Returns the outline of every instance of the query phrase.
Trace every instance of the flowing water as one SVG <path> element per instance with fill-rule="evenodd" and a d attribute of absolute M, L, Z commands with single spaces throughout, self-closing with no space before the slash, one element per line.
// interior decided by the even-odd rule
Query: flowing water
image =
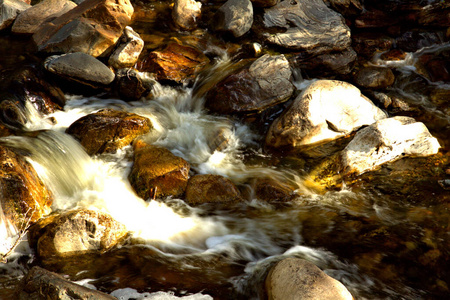
<path fill-rule="evenodd" d="M 297 157 L 274 157 L 264 152 L 259 143 L 261 137 L 250 125 L 226 118 L 207 114 L 202 108 L 202 100 L 192 96 L 194 89 L 169 87 L 156 84 L 153 91 L 154 99 L 134 102 L 70 95 L 64 110 L 43 118 L 29 106 L 27 130 L 42 132 L 35 137 L 5 137 L 1 142 L 27 151 L 31 161 L 41 177 L 55 194 L 52 210 L 66 210 L 80 207 L 104 211 L 125 225 L 133 236 L 129 242 L 98 257 L 91 263 L 73 265 L 67 270 L 74 281 L 112 294 L 123 299 L 170 297 L 157 291 L 171 292 L 177 295 L 193 294 L 190 299 L 208 299 L 210 294 L 218 299 L 249 299 L 263 296 L 262 282 L 270 266 L 281 259 L 294 256 L 307 259 L 344 284 L 356 299 L 437 299 L 449 292 L 449 248 L 449 194 L 438 183 L 442 174 L 444 154 L 433 160 L 427 158 L 403 160 L 377 172 L 363 175 L 355 185 L 319 193 L 304 182 L 304 160 Z M 228 177 L 249 195 L 245 201 L 230 207 L 190 207 L 179 199 L 157 199 L 146 201 L 135 195 L 127 179 L 132 163 L 132 148 L 128 146 L 116 153 L 90 157 L 76 141 L 63 131 L 80 117 L 103 108 L 114 108 L 136 113 L 150 118 L 155 129 L 143 137 L 145 141 L 165 147 L 190 162 L 193 174 L 218 174 Z M 255 177 L 271 177 L 296 187 L 297 196 L 291 203 L 270 204 L 257 200 L 247 182 Z M 0 296 L 8 294 L 29 267 L 34 256 L 24 239 L 6 264 L 0 264 Z M 0 237 L 2 249 L 7 249 L 16 241 L 18 230 L 1 220 Z M 227 133 L 228 145 L 220 151 L 211 151 L 207 140 L 220 130 Z M 430 173 L 404 181 L 404 173 L 390 173 L 392 169 L 409 171 L 411 160 L 418 166 L 430 169 Z M 432 104 L 426 102 L 427 112 L 449 123 L 449 116 L 436 111 Z M 406 73 L 412 69 L 405 61 L 406 67 L 398 65 Z M 416 185 L 416 189 L 405 189 L 404 184 Z M 298 87 L 306 86 L 306 82 L 297 82 Z M 401 92 L 409 93 L 404 85 Z"/>

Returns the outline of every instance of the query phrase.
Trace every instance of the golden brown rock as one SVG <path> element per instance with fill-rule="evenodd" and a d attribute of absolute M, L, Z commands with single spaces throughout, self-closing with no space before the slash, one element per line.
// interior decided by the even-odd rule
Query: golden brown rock
<path fill-rule="evenodd" d="M 232 181 L 225 177 L 219 175 L 205 174 L 193 176 L 188 182 L 186 190 L 186 202 L 191 205 L 197 205 L 205 203 L 233 203 L 240 200 L 240 193 L 239 191 Z"/>

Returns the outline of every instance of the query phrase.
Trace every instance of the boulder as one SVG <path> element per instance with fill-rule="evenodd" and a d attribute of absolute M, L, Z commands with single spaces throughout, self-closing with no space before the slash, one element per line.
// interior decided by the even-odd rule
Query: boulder
<path fill-rule="evenodd" d="M 262 38 L 269 43 L 288 49 L 305 51 L 311 54 L 317 54 L 335 51 L 343 51 L 351 45 L 350 31 L 341 15 L 327 7 L 322 0 L 309 0 L 307 1 L 283 1 L 271 8 L 265 9 L 263 19 L 262 27 L 258 31 Z"/>
<path fill-rule="evenodd" d="M 31 7 L 31 5 L 19 0 L 0 0 L 0 30 L 2 30 L 8 28 L 14 21 L 19 14 L 24 11 Z"/>
<path fill-rule="evenodd" d="M 118 47 L 114 51 L 110 57 L 108 61 L 109 65 L 116 69 L 131 67 L 135 65 L 144 47 L 144 41 L 140 38 L 139 34 L 134 31 L 130 26 L 125 27 L 125 28 Z"/>
<path fill-rule="evenodd" d="M 148 95 L 155 82 L 156 81 L 145 73 L 139 72 L 134 69 L 128 68 L 124 68 L 117 70 L 116 75 L 116 80 L 114 86 L 120 99 L 127 101 L 135 101 L 140 99 Z"/>
<path fill-rule="evenodd" d="M 390 86 L 394 83 L 395 77 L 391 69 L 384 67 L 373 66 L 369 66 L 361 69 L 356 73 L 355 78 L 355 83 L 359 86 L 365 88 L 378 89 L 382 89 L 386 88 Z"/>
<path fill-rule="evenodd" d="M 209 59 L 199 50 L 193 47 L 179 44 L 175 42 L 170 42 L 164 49 L 160 50 L 152 51 L 148 56 L 144 58 L 140 65 L 139 70 L 140 71 L 155 73 L 158 80 L 169 80 L 181 83 L 188 80 L 192 80 L 198 72 L 202 70 L 209 62 Z"/>
<path fill-rule="evenodd" d="M 232 181 L 225 177 L 218 175 L 204 174 L 194 176 L 189 179 L 186 190 L 185 201 L 190 205 L 197 205 L 207 203 L 235 203 L 241 200 L 240 193 L 239 191 Z"/>
<path fill-rule="evenodd" d="M 77 6 L 75 3 L 69 0 L 44 0 L 26 10 L 17 17 L 12 27 L 11 32 L 18 34 L 34 34 L 43 23 L 49 22 L 54 19 L 62 15 Z"/>
<path fill-rule="evenodd" d="M 165 197 L 169 196 L 178 197 L 184 195 L 189 177 L 190 164 L 183 159 L 174 155 L 167 149 L 157 146 L 147 144 L 141 141 L 136 141 L 133 146 L 134 152 L 134 163 L 132 169 L 128 178 L 137 195 L 144 199 Z"/>
<path fill-rule="evenodd" d="M 42 182 L 32 165 L 17 151 L 2 145 L 0 147 L 0 187 L 1 193 L 0 202 L 1 208 L 7 220 L 19 230 L 24 230 L 28 223 L 32 223 L 51 212 L 51 205 L 53 201 L 53 195 Z"/>
<path fill-rule="evenodd" d="M 352 141 L 341 151 L 340 156 L 342 170 L 344 174 L 355 173 L 360 174 L 367 171 L 373 170 L 377 167 L 385 163 L 393 161 L 406 156 L 427 156 L 435 154 L 439 151 L 440 145 L 436 138 L 432 136 L 424 124 L 420 122 L 416 122 L 413 118 L 400 116 L 380 120 L 373 124 L 358 131 Z"/>
<path fill-rule="evenodd" d="M 39 51 L 53 53 L 63 53 L 82 52 L 91 55 L 95 57 L 107 54 L 115 44 L 122 34 L 123 30 L 130 22 L 134 10 L 129 0 L 86 0 L 68 12 L 47 23 L 43 24 L 32 37 L 37 46 Z"/>
<path fill-rule="evenodd" d="M 114 81 L 115 75 L 108 67 L 99 60 L 92 56 L 81 52 L 77 52 L 55 56 L 51 56 L 45 60 L 44 65 L 47 70 L 66 79 L 78 82 L 82 84 L 96 88 L 99 86 L 104 86 L 108 85 Z"/>
<path fill-rule="evenodd" d="M 295 258 L 287 258 L 282 260 L 270 269 L 265 281 L 265 285 L 269 300 L 292 300 L 296 299 L 311 300 L 319 299 L 324 300 L 352 300 L 353 297 L 343 284 L 326 274 L 315 265 L 303 259 Z"/>
<path fill-rule="evenodd" d="M 221 6 L 215 14 L 212 21 L 213 27 L 215 31 L 223 32 L 232 34 L 236 38 L 241 37 L 251 29 L 253 22 L 253 8 L 252 3 L 248 0 L 228 0 Z"/>
<path fill-rule="evenodd" d="M 284 55 L 273 55 L 266 54 L 256 60 L 248 66 L 228 76 L 210 89 L 206 95 L 205 107 L 213 112 L 224 114 L 241 113 L 257 113 L 284 101 L 288 100 L 294 92 L 294 87 L 291 81 L 292 73 L 288 62 Z"/>
<path fill-rule="evenodd" d="M 118 300 L 114 297 L 96 290 L 90 289 L 72 282 L 66 279 L 62 276 L 44 269 L 35 265 L 23 279 L 17 291 L 14 299 L 20 300 L 39 299 L 43 299 L 44 295 L 49 299 L 61 300 L 66 299 L 87 299 L 110 300 Z"/>
<path fill-rule="evenodd" d="M 174 6 L 172 12 L 172 17 L 176 25 L 185 30 L 190 30 L 195 29 L 197 25 L 197 21 L 201 18 L 201 11 L 202 3 L 194 0 L 175 0 Z"/>
<path fill-rule="evenodd" d="M 151 121 L 147 118 L 131 113 L 109 109 L 103 109 L 97 112 L 87 115 L 79 119 L 73 123 L 67 128 L 66 133 L 70 134 L 79 141 L 89 155 L 91 155 L 114 152 L 130 144 L 135 138 L 148 132 L 152 127 Z"/>
<path fill-rule="evenodd" d="M 293 148 L 299 150 L 303 147 L 328 142 L 345 136 L 365 125 L 369 125 L 381 119 L 386 118 L 386 114 L 372 103 L 368 98 L 361 94 L 360 90 L 354 86 L 346 82 L 334 80 L 317 80 L 311 84 L 298 96 L 286 111 L 272 123 L 266 136 L 266 145 L 270 147 L 279 148 Z"/>

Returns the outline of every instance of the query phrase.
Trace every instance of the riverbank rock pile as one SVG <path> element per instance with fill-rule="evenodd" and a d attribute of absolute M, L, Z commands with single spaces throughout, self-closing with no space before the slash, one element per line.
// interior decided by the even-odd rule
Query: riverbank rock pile
<path fill-rule="evenodd" d="M 0 33 L 26 42 L 24 60 L 29 64 L 20 70 L 11 70 L 7 64 L 0 70 L 0 136 L 23 135 L 27 119 L 27 107 L 32 106 L 43 116 L 65 108 L 65 93 L 121 99 L 127 101 L 153 100 L 152 88 L 155 83 L 177 87 L 191 87 L 194 98 L 202 99 L 207 112 L 250 125 L 261 136 L 259 145 L 266 153 L 278 157 L 293 156 L 304 161 L 307 177 L 322 187 L 334 188 L 351 176 L 372 172 L 389 163 L 408 156 L 431 156 L 450 148 L 449 89 L 433 83 L 450 82 L 449 47 L 437 52 L 431 50 L 416 53 L 410 72 L 401 72 L 396 68 L 417 50 L 434 45 L 448 45 L 450 38 L 450 1 L 306 0 L 251 0 L 203 1 L 185 0 L 161 1 L 105 0 L 65 1 L 48 0 L 32 1 L 33 5 L 19 0 L 1 0 L 0 5 Z M 114 110 L 102 110 L 74 122 L 66 131 L 79 141 L 90 156 L 113 152 L 133 143 L 133 165 L 128 181 L 143 200 L 177 196 L 192 205 L 244 202 L 246 196 L 225 176 L 190 174 L 190 163 L 166 149 L 146 143 L 138 138 L 153 130 L 151 121 L 141 116 Z M 124 227 L 102 213 L 89 211 L 72 211 L 67 213 L 56 212 L 36 225 L 34 232 L 39 258 L 59 271 L 65 269 L 52 262 L 69 252 L 72 259 L 88 253 L 98 255 L 118 244 L 126 235 Z M 24 227 L 24 219 L 33 223 L 51 212 L 52 196 L 25 158 L 26 154 L 6 144 L 1 146 L 0 188 L 2 192 L 1 205 L 8 219 L 18 227 Z M 305 299 L 351 299 L 351 295 L 341 284 L 306 262 L 286 260 L 273 268 L 265 282 L 269 299 L 287 299 L 285 295 Z M 283 182 L 256 180 L 249 182 L 259 200 L 287 202 L 295 197 L 294 189 Z M 20 300 L 38 292 L 36 288 L 57 289 L 62 278 L 34 267 L 25 279 Z M 426 106 L 410 96 L 419 90 L 427 97 Z M 217 61 L 228 60 L 227 66 L 221 70 L 215 69 Z M 92 295 L 83 289 L 75 287 L 76 295 Z M 219 151 L 227 144 L 224 137 L 220 142 Z"/>

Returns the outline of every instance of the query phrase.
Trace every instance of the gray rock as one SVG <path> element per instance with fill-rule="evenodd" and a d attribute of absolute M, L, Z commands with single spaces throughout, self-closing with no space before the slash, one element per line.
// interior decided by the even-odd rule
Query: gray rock
<path fill-rule="evenodd" d="M 90 55 L 79 52 L 77 53 L 71 53 L 58 56 L 52 56 L 46 59 L 44 64 L 46 69 L 51 72 L 66 78 L 72 80 L 94 87 L 98 87 L 98 85 L 107 85 L 114 81 L 115 75 L 109 68 L 100 61 Z"/>
<path fill-rule="evenodd" d="M 308 0 L 304 1 L 283 1 L 271 8 L 266 9 L 263 18 L 263 24 L 266 29 L 261 33 L 262 37 L 268 42 L 289 49 L 306 51 L 310 53 L 316 54 L 333 51 L 341 51 L 349 47 L 351 43 L 350 30 L 345 24 L 343 17 L 338 13 L 328 8 L 322 0 Z"/>
<path fill-rule="evenodd" d="M 355 173 L 359 174 L 368 171 L 373 170 L 378 166 L 385 163 L 393 161 L 405 156 L 429 156 L 437 153 L 440 147 L 439 142 L 430 133 L 424 124 L 420 122 L 416 122 L 413 118 L 400 116 L 381 120 L 357 132 L 354 139 L 340 152 L 341 162 L 344 173 Z"/>
<path fill-rule="evenodd" d="M 369 99 L 362 95 L 359 89 L 349 83 L 333 80 L 318 80 L 309 85 L 295 100 L 289 108 L 278 118 L 273 122 L 266 136 L 266 144 L 271 147 L 280 148 L 278 147 L 300 148 L 305 146 L 327 142 L 343 137 L 364 125 L 372 124 L 378 120 L 386 118 L 386 114 L 372 103 Z"/>
<path fill-rule="evenodd" d="M 31 34 L 35 33 L 42 24 L 62 15 L 63 14 L 77 6 L 74 2 L 67 0 L 45 0 L 33 6 L 22 13 L 17 17 L 11 29 L 13 33 L 24 34 Z"/>
<path fill-rule="evenodd" d="M 19 0 L 0 0 L 0 30 L 2 30 L 9 27 L 14 21 L 18 15 L 19 14 L 24 11 L 31 7 L 31 5 Z"/>
<path fill-rule="evenodd" d="M 365 88 L 382 89 L 392 85 L 395 81 L 395 77 L 391 69 L 384 67 L 371 66 L 360 69 L 357 73 L 355 77 L 355 81 L 357 85 Z"/>
<path fill-rule="evenodd" d="M 181 28 L 186 30 L 190 30 L 196 28 L 197 24 L 197 20 L 201 17 L 201 11 L 202 3 L 194 0 L 176 0 L 172 12 L 172 17 L 175 23 Z"/>
<path fill-rule="evenodd" d="M 250 30 L 253 23 L 253 8 L 252 3 L 248 0 L 228 0 L 225 4 L 221 6 L 214 16 L 213 26 L 216 31 L 222 31 L 231 33 L 235 38 L 240 37 Z"/>
<path fill-rule="evenodd" d="M 293 300 L 297 299 L 308 300 L 352 300 L 353 297 L 343 284 L 326 274 L 315 265 L 305 260 L 297 258 L 286 258 L 276 264 L 270 271 L 265 281 L 265 285 L 269 300 Z"/>
<path fill-rule="evenodd" d="M 116 69 L 131 67 L 135 65 L 144 47 L 144 42 L 140 36 L 131 27 L 127 26 L 124 30 L 121 40 L 120 44 L 110 57 L 108 61 L 109 65 Z"/>

